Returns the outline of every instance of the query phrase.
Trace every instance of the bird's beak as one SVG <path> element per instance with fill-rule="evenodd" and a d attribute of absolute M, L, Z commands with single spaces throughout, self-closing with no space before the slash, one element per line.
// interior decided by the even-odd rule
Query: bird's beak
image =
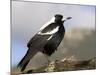
<path fill-rule="evenodd" d="M 72 19 L 72 17 L 67 17 L 66 20 Z"/>
<path fill-rule="evenodd" d="M 67 17 L 67 18 L 62 21 L 64 22 L 68 20 L 73 18 L 71 17 Z"/>

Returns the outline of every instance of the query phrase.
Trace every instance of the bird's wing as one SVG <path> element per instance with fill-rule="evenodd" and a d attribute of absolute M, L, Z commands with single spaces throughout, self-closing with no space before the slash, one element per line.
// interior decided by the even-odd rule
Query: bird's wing
<path fill-rule="evenodd" d="M 46 43 L 48 38 L 50 38 L 53 34 L 57 32 L 59 28 L 59 26 L 56 26 L 55 23 L 52 23 L 50 24 L 42 30 L 40 31 L 28 42 L 27 47 L 33 46 L 33 44 L 35 48 L 35 46 L 39 46 L 41 44 L 45 44 Z"/>
<path fill-rule="evenodd" d="M 45 48 L 51 48 L 53 47 L 55 49 L 57 49 L 57 48 L 61 41 L 61 38 L 58 37 L 61 37 L 57 34 L 53 34 L 51 39 L 48 39 L 50 40 L 46 43 Z M 51 46 L 52 46 L 52 47 L 51 47 Z"/>
<path fill-rule="evenodd" d="M 32 39 L 28 42 L 27 47 L 31 47 L 35 48 L 42 47 L 44 45 L 46 45 L 44 44 L 48 41 L 46 40 L 52 35 L 41 35 L 37 34 L 32 38 L 30 38 Z"/>

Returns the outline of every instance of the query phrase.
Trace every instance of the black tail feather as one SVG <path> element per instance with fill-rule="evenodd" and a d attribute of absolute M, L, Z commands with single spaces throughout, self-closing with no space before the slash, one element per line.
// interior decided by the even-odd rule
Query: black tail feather
<path fill-rule="evenodd" d="M 31 58 L 32 55 L 30 55 L 29 50 L 28 50 L 26 54 L 23 58 L 19 63 L 17 66 L 17 68 L 20 68 L 22 72 L 23 71 L 24 71 Z"/>
<path fill-rule="evenodd" d="M 31 58 L 37 53 L 37 50 L 34 50 L 34 51 L 31 49 L 29 49 L 26 54 L 23 58 L 19 63 L 17 66 L 17 68 L 20 68 L 22 72 L 23 71 L 24 71 Z"/>
<path fill-rule="evenodd" d="M 21 69 L 21 72 L 25 70 L 26 67 L 29 62 L 28 60 L 23 66 Z"/>
<path fill-rule="evenodd" d="M 17 66 L 18 69 L 18 67 L 21 68 L 21 71 L 24 71 L 26 67 L 30 60 L 26 60 L 28 61 L 24 60 L 26 59 L 26 56 L 23 57 L 23 58 Z"/>

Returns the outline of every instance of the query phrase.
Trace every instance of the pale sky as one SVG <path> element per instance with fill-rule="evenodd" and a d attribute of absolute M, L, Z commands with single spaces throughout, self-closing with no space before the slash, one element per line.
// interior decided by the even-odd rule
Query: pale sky
<path fill-rule="evenodd" d="M 62 4 L 46 3 L 29 2 L 15 1 L 13 1 L 12 4 L 12 63 L 13 65 L 19 62 L 25 54 L 27 50 L 27 43 L 30 39 L 30 38 L 34 36 L 34 34 L 38 31 L 40 27 L 48 21 L 56 14 L 62 14 L 65 18 L 70 16 L 73 18 L 70 20 L 65 22 L 64 25 L 66 29 L 66 31 L 69 29 L 79 27 L 77 28 L 82 28 L 95 29 L 95 6 L 82 5 L 78 5 Z"/>

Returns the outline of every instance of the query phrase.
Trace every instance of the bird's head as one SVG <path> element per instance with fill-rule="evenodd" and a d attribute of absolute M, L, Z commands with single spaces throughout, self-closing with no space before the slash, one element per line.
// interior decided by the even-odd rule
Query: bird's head
<path fill-rule="evenodd" d="M 65 19 L 63 19 L 63 16 L 59 14 L 56 14 L 55 17 L 55 22 L 64 22 L 72 18 L 73 17 L 68 17 Z"/>
<path fill-rule="evenodd" d="M 63 18 L 63 16 L 59 14 L 56 14 L 55 17 L 55 22 L 61 22 Z"/>

